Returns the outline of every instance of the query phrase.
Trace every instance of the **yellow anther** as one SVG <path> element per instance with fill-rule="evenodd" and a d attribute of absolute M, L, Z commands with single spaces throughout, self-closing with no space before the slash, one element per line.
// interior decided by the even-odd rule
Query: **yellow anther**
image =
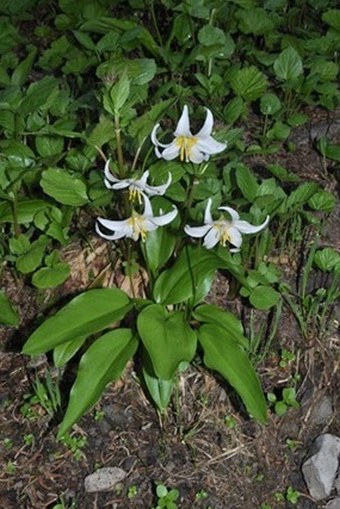
<path fill-rule="evenodd" d="M 222 221 L 218 221 L 214 224 L 214 228 L 218 229 L 219 241 L 222 245 L 222 246 L 226 246 L 226 242 L 230 242 L 229 227 L 224 220 L 220 220 Z"/>
<path fill-rule="evenodd" d="M 135 187 L 131 187 L 129 188 L 128 197 L 129 201 L 133 202 L 137 200 L 140 205 L 142 202 L 142 200 L 140 191 Z"/>
<path fill-rule="evenodd" d="M 187 162 L 190 158 L 190 154 L 191 156 L 192 149 L 196 144 L 198 140 L 196 137 L 181 136 L 177 136 L 176 143 L 180 150 L 180 160 L 182 161 L 186 160 Z"/>
<path fill-rule="evenodd" d="M 128 220 L 128 224 L 132 229 L 133 235 L 136 240 L 141 236 L 142 241 L 145 241 L 147 236 L 147 231 L 145 227 L 145 218 L 141 215 L 133 211 L 131 216 Z"/>

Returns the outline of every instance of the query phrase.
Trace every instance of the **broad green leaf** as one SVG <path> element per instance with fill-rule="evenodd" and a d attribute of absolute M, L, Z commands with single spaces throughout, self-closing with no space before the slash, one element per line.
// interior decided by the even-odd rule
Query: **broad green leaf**
<path fill-rule="evenodd" d="M 61 344 L 57 346 L 53 349 L 53 361 L 56 367 L 59 368 L 63 367 L 77 352 L 82 346 L 86 340 L 86 337 L 81 336 L 81 337 L 72 340 L 66 343 Z"/>
<path fill-rule="evenodd" d="M 291 172 L 290 172 L 285 168 L 279 164 L 268 164 L 266 167 L 274 176 L 282 182 L 298 182 L 300 179 L 297 175 Z"/>
<path fill-rule="evenodd" d="M 58 434 L 58 438 L 62 437 L 72 426 L 75 423 L 98 401 L 108 383 L 118 379 L 121 375 L 127 363 L 134 354 L 138 346 L 138 342 L 130 329 L 118 329 L 107 333 L 96 340 L 81 358 L 76 379 L 71 390 L 68 406 L 63 420 L 60 426 Z"/>
<path fill-rule="evenodd" d="M 29 76 L 30 72 L 37 53 L 37 48 L 34 47 L 30 52 L 25 59 L 21 61 L 14 71 L 11 78 L 11 84 L 15 86 L 21 86 L 25 84 Z"/>
<path fill-rule="evenodd" d="M 332 9 L 327 11 L 322 14 L 322 20 L 338 31 L 340 32 L 340 9 Z"/>
<path fill-rule="evenodd" d="M 183 361 L 191 362 L 196 352 L 197 340 L 196 334 L 190 327 L 186 321 L 184 312 L 178 311 L 168 312 L 164 306 L 158 304 L 154 304 L 144 308 L 138 316 L 137 321 L 137 328 L 139 334 L 151 360 L 154 371 L 157 377 L 166 380 L 172 380 L 179 364 Z"/>
<path fill-rule="evenodd" d="M 236 169 L 236 177 L 237 183 L 243 195 L 249 202 L 253 202 L 257 194 L 259 186 L 256 179 L 247 166 L 239 162 Z"/>
<path fill-rule="evenodd" d="M 16 263 L 16 267 L 21 273 L 26 274 L 34 271 L 38 267 L 39 267 L 42 261 L 46 247 L 50 243 L 49 238 L 43 235 L 31 244 L 28 251 L 22 255 L 17 258 Z"/>
<path fill-rule="evenodd" d="M 59 85 L 60 83 L 58 79 L 51 76 L 46 76 L 40 80 L 35 82 L 30 85 L 27 91 L 26 95 L 22 101 L 20 108 L 20 112 L 23 116 L 36 112 L 40 108 L 44 109 L 48 109 L 56 99 L 59 94 Z"/>
<path fill-rule="evenodd" d="M 318 211 L 329 212 L 333 210 L 336 205 L 337 200 L 335 196 L 331 193 L 327 191 L 319 191 L 314 194 L 308 201 L 308 205 L 313 209 Z"/>
<path fill-rule="evenodd" d="M 287 139 L 289 135 L 291 130 L 289 126 L 283 122 L 279 120 L 274 123 L 274 124 L 272 128 L 266 133 L 266 137 L 271 140 L 283 140 Z"/>
<path fill-rule="evenodd" d="M 40 184 L 46 194 L 52 197 L 57 201 L 65 205 L 69 205 L 77 207 L 83 205 L 88 202 L 87 189 L 85 183 L 81 180 L 69 174 L 66 170 L 50 168 L 42 173 L 42 177 Z"/>
<path fill-rule="evenodd" d="M 318 184 L 311 182 L 307 182 L 299 186 L 297 189 L 296 189 L 288 196 L 286 204 L 288 209 L 293 209 L 303 204 L 307 203 L 310 198 L 320 189 Z"/>
<path fill-rule="evenodd" d="M 259 98 L 265 91 L 267 87 L 267 81 L 263 73 L 259 69 L 254 66 L 249 66 L 232 72 L 230 79 L 230 84 L 235 94 L 241 96 L 244 100 L 249 101 L 253 101 Z"/>
<path fill-rule="evenodd" d="M 130 93 L 130 82 L 126 71 L 124 71 L 119 80 L 110 90 L 110 97 L 112 102 L 115 115 L 119 115 L 121 109 L 124 105 L 128 98 Z"/>
<path fill-rule="evenodd" d="M 299 54 L 293 47 L 290 46 L 282 51 L 274 63 L 274 71 L 277 77 L 282 80 L 287 81 L 292 81 L 299 77 L 303 72 L 303 65 L 302 60 Z"/>
<path fill-rule="evenodd" d="M 53 316 L 49 318 L 39 326 L 26 342 L 23 348 L 23 353 L 30 355 L 37 355 L 53 349 L 58 345 L 72 340 L 81 336 L 88 336 L 109 326 L 122 319 L 131 308 L 130 300 L 124 292 L 116 288 L 106 288 L 86 291 L 73 299 Z"/>
<path fill-rule="evenodd" d="M 38 154 L 42 157 L 48 157 L 57 155 L 61 154 L 64 148 L 64 139 L 60 136 L 42 135 L 36 137 L 35 140 L 36 147 Z"/>
<path fill-rule="evenodd" d="M 4 292 L 0 290 L 0 324 L 4 325 L 13 326 L 17 326 L 19 323 L 19 316 L 12 306 L 8 298 Z"/>
<path fill-rule="evenodd" d="M 245 113 L 246 109 L 245 103 L 244 102 L 241 97 L 237 96 L 230 100 L 227 105 L 224 109 L 223 113 L 224 119 L 228 124 L 232 124 L 237 121 L 239 117 Z"/>
<path fill-rule="evenodd" d="M 170 401 L 171 396 L 173 391 L 174 384 L 174 380 L 164 380 L 157 377 L 154 372 L 151 361 L 149 358 L 144 359 L 142 372 L 144 381 L 151 397 L 158 409 L 162 412 L 166 409 Z M 145 354 L 145 357 L 148 357 L 147 354 Z"/>
<path fill-rule="evenodd" d="M 13 166 L 25 169 L 32 167 L 35 162 L 35 155 L 33 151 L 24 143 L 13 140 L 8 141 L 6 140 L 2 146 L 2 155 L 6 156 L 8 160 Z"/>
<path fill-rule="evenodd" d="M 272 18 L 264 8 L 256 7 L 248 10 L 238 10 L 236 13 L 236 17 L 239 22 L 239 27 L 241 31 L 246 34 L 264 35 L 272 31 L 275 26 Z"/>
<path fill-rule="evenodd" d="M 152 273 L 155 275 L 159 270 L 168 260 L 172 254 L 178 240 L 178 230 L 181 220 L 178 214 L 171 224 L 166 227 L 159 228 L 148 233 L 146 240 L 141 245 L 148 266 Z M 152 201 L 153 210 L 155 215 L 157 215 L 161 208 L 165 214 L 166 213 L 173 209 L 169 201 L 162 197 L 155 197 Z"/>
<path fill-rule="evenodd" d="M 249 346 L 249 341 L 244 335 L 242 323 L 232 313 L 219 308 L 218 306 L 211 304 L 203 304 L 198 306 L 193 313 L 193 317 L 198 321 L 217 325 L 224 329 L 227 334 L 235 341 L 241 344 L 246 350 Z"/>
<path fill-rule="evenodd" d="M 251 293 L 249 297 L 250 302 L 256 309 L 263 310 L 267 310 L 274 306 L 279 302 L 280 298 L 280 293 L 273 289 L 272 287 L 268 286 L 259 285 L 254 288 Z"/>
<path fill-rule="evenodd" d="M 132 122 L 129 128 L 129 134 L 134 138 L 138 138 L 138 143 L 141 144 L 144 139 L 150 134 L 153 128 L 157 122 L 161 117 L 170 107 L 174 105 L 177 100 L 172 98 L 158 103 L 152 107 L 142 115 L 137 118 L 134 122 Z"/>
<path fill-rule="evenodd" d="M 55 264 L 53 267 L 44 267 L 40 269 L 33 275 L 32 280 L 33 285 L 41 289 L 50 288 L 54 288 L 59 285 L 63 283 L 68 277 L 70 273 L 70 267 L 68 263 L 61 263 L 63 262 Z"/>
<path fill-rule="evenodd" d="M 112 120 L 106 116 L 102 115 L 99 120 L 99 122 L 94 128 L 91 132 L 87 139 L 88 144 L 93 146 L 100 147 L 114 138 L 114 128 Z"/>
<path fill-rule="evenodd" d="M 313 261 L 320 270 L 327 272 L 333 271 L 336 267 L 340 267 L 340 255 L 335 249 L 331 248 L 326 248 L 319 250 L 315 253 Z"/>
<path fill-rule="evenodd" d="M 281 102 L 278 96 L 272 93 L 266 93 L 261 97 L 260 102 L 260 109 L 262 114 L 265 115 L 273 115 L 278 112 L 281 108 Z"/>
<path fill-rule="evenodd" d="M 200 327 L 198 336 L 204 352 L 204 364 L 210 369 L 215 370 L 229 382 L 239 394 L 247 409 L 250 415 L 260 422 L 265 423 L 267 420 L 267 412 L 266 401 L 264 397 L 258 377 L 243 348 L 227 334 L 225 330 L 217 325 L 213 324 L 205 324 Z"/>
<path fill-rule="evenodd" d="M 153 294 L 154 299 L 157 303 L 170 304 L 176 304 L 193 298 L 193 304 L 197 303 L 205 297 L 209 291 L 216 271 L 220 267 L 222 262 L 214 253 L 203 248 L 189 248 L 183 250 L 179 258 L 171 268 L 162 272 L 155 282 Z"/>

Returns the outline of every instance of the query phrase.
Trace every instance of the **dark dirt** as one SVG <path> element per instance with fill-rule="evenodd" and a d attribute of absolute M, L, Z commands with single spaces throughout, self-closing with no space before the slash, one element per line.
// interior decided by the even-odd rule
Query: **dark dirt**
<path fill-rule="evenodd" d="M 297 509 L 313 509 L 323 506 L 310 499 L 300 472 L 301 464 L 312 441 L 321 431 L 339 434 L 340 384 L 338 376 L 340 338 L 338 308 L 330 317 L 322 334 L 314 327 L 309 328 L 307 337 L 303 338 L 289 309 L 285 307 L 268 354 L 257 366 L 265 392 L 276 391 L 288 385 L 295 373 L 299 373 L 298 402 L 307 394 L 314 393 L 303 405 L 281 417 L 271 412 L 268 426 L 261 426 L 248 419 L 236 396 L 225 383 L 202 367 L 199 360 L 179 377 L 177 389 L 167 415 L 160 418 L 145 396 L 139 383 L 135 365 L 130 364 L 122 379 L 109 387 L 99 404 L 75 426 L 71 436 L 78 439 L 86 437 L 86 445 L 74 453 L 64 444 L 56 441 L 58 415 L 51 418 L 39 404 L 31 402 L 29 415 L 24 405 L 29 399 L 36 373 L 42 378 L 51 367 L 48 359 L 42 356 L 36 364 L 18 352 L 30 329 L 36 316 L 45 316 L 65 297 L 88 286 L 117 284 L 124 287 L 125 281 L 118 273 L 112 275 L 110 254 L 106 243 L 94 238 L 86 247 L 77 242 L 62 255 L 72 264 L 72 276 L 58 293 L 47 292 L 37 295 L 30 285 L 6 268 L 3 274 L 3 283 L 7 293 L 20 310 L 22 321 L 20 329 L 13 334 L 10 329 L 0 329 L 0 406 L 1 440 L 0 507 L 5 509 L 52 509 L 62 498 L 68 508 L 74 501 L 76 509 L 149 509 L 156 505 L 155 486 L 158 482 L 180 490 L 179 509 L 258 509 L 265 502 L 275 509 L 295 507 L 287 502 L 279 502 L 275 495 L 291 486 L 300 492 Z M 305 179 L 321 182 L 328 189 L 336 190 L 335 163 L 324 164 L 309 142 L 300 144 L 295 153 L 283 152 L 271 158 Z M 85 494 L 84 479 L 86 475 L 103 466 L 119 466 L 128 473 L 127 478 L 110 493 Z M 249 324 L 251 311 L 239 300 L 230 299 L 228 280 L 219 273 L 208 299 L 235 312 Z M 339 249 L 340 232 L 338 209 L 328 217 L 322 241 Z M 331 397 L 334 409 L 333 416 L 320 426 L 313 421 L 313 410 L 325 394 Z M 279 261 L 287 278 L 294 281 L 298 260 L 283 253 Z M 255 313 L 255 331 L 271 330 L 270 313 Z M 280 354 L 282 347 L 294 352 L 297 357 L 284 368 L 279 368 Z M 256 169 L 264 163 L 264 159 L 252 157 L 248 160 Z M 136 486 L 137 494 L 132 496 L 131 486 Z M 68 383 L 70 375 L 68 371 L 64 376 Z M 287 439 L 295 441 L 290 448 Z M 266 347 L 266 335 L 261 350 Z"/>

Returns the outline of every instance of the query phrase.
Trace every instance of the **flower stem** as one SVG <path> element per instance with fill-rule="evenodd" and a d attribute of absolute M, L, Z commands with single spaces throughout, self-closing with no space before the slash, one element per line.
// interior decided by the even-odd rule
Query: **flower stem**
<path fill-rule="evenodd" d="M 115 132 L 117 148 L 117 153 L 119 172 L 121 178 L 125 178 L 126 174 L 125 176 L 124 160 L 122 147 L 121 130 L 120 126 L 119 117 L 117 114 L 114 119 L 115 121 Z"/>

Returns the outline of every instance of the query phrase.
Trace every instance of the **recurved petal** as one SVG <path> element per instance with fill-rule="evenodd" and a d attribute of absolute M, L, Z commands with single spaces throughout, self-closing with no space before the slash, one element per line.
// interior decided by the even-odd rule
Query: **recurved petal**
<path fill-rule="evenodd" d="M 162 185 L 158 186 L 145 185 L 145 190 L 150 196 L 157 195 L 164 195 L 164 194 L 169 186 L 170 186 L 172 180 L 172 176 L 170 172 L 168 172 L 168 179 L 166 183 Z"/>
<path fill-rule="evenodd" d="M 208 249 L 210 249 L 214 247 L 220 240 L 220 236 L 218 228 L 217 228 L 213 226 L 207 234 L 204 239 L 204 241 L 203 245 Z"/>
<path fill-rule="evenodd" d="M 97 218 L 97 222 L 101 224 L 105 228 L 109 230 L 115 231 L 119 231 L 129 226 L 127 220 L 123 220 L 115 221 L 109 220 L 102 218 L 98 217 L 100 218 Z"/>
<path fill-rule="evenodd" d="M 201 129 L 197 134 L 196 136 L 201 137 L 210 136 L 211 132 L 212 132 L 213 126 L 214 121 L 212 112 L 207 108 L 205 108 L 206 110 L 206 118 L 204 123 Z"/>
<path fill-rule="evenodd" d="M 178 211 L 177 207 L 173 205 L 173 210 L 167 213 L 160 216 L 151 217 L 149 218 L 151 222 L 157 226 L 162 226 L 168 224 L 173 221 L 173 220 L 176 216 L 178 212 Z"/>
<path fill-rule="evenodd" d="M 102 237 L 108 240 L 117 240 L 126 236 L 129 236 L 130 230 L 131 229 L 123 229 L 114 233 L 113 235 L 108 235 L 103 233 L 100 229 L 98 223 L 96 223 L 95 227 L 95 231 Z"/>
<path fill-rule="evenodd" d="M 234 209 L 230 207 L 226 206 L 223 206 L 219 207 L 219 210 L 223 210 L 228 212 L 231 217 L 233 222 L 234 222 L 240 219 L 238 218 L 240 217 L 237 211 Z"/>
<path fill-rule="evenodd" d="M 190 236 L 196 238 L 200 238 L 206 235 L 209 230 L 211 227 L 211 225 L 204 225 L 197 227 L 191 227 L 190 225 L 186 225 L 184 228 L 185 233 Z"/>
<path fill-rule="evenodd" d="M 226 149 L 227 146 L 226 143 L 221 143 L 215 140 L 210 136 L 206 137 L 201 137 L 197 135 L 198 140 L 197 143 L 197 147 L 203 152 L 210 155 L 216 154 L 221 152 Z"/>
<path fill-rule="evenodd" d="M 144 217 L 153 218 L 153 212 L 152 208 L 151 203 L 147 195 L 142 192 L 140 193 L 142 194 L 144 201 L 144 208 L 143 215 Z"/>
<path fill-rule="evenodd" d="M 239 232 L 247 234 L 257 233 L 267 226 L 267 225 L 269 221 L 269 215 L 268 215 L 265 221 L 260 225 L 256 226 L 252 225 L 248 222 L 243 220 L 239 220 L 233 221 L 233 225 Z"/>
<path fill-rule="evenodd" d="M 157 148 L 157 146 L 164 147 L 162 148 L 169 146 L 166 144 L 160 143 L 156 136 L 156 133 L 158 129 L 160 126 L 160 124 L 159 123 L 154 126 L 154 127 L 151 134 L 151 139 L 153 143 Z M 159 155 L 158 157 L 160 157 Z"/>
<path fill-rule="evenodd" d="M 174 133 L 175 136 L 192 136 L 190 129 L 190 123 L 189 116 L 188 107 L 189 106 L 185 105 L 182 112 L 181 116 L 176 127 L 176 129 Z"/>
<path fill-rule="evenodd" d="M 113 176 L 110 170 L 109 166 L 111 161 L 108 159 L 105 164 L 104 170 L 105 178 L 111 182 L 115 183 L 116 182 L 119 180 Z"/>
<path fill-rule="evenodd" d="M 209 198 L 206 207 L 204 217 L 204 223 L 207 224 L 212 224 L 213 222 L 212 216 L 211 214 L 211 210 L 212 200 L 213 199 Z"/>

